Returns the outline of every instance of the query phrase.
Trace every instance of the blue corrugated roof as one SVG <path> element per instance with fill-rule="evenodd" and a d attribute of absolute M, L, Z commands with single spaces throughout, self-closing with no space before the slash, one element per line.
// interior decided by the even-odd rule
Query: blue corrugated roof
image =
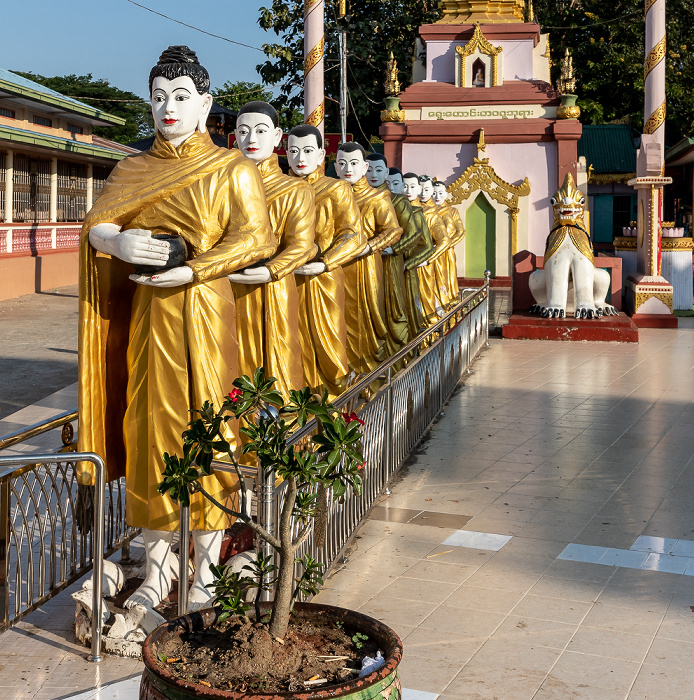
<path fill-rule="evenodd" d="M 0 68 L 0 80 L 4 80 L 13 83 L 18 86 L 31 89 L 44 94 L 59 98 L 72 103 L 80 107 L 92 110 L 93 106 L 86 104 L 49 88 L 41 84 L 14 73 L 6 69 Z"/>
<path fill-rule="evenodd" d="M 633 142 L 631 126 L 627 125 L 606 124 L 608 125 L 584 125 L 582 135 L 577 144 L 578 157 L 585 156 L 588 167 L 592 164 L 594 173 L 633 173 L 636 169 L 636 147 Z"/>

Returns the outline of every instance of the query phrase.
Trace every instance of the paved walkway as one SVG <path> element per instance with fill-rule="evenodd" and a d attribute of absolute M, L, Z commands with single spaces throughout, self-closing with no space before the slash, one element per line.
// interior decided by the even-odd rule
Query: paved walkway
<path fill-rule="evenodd" d="M 400 672 L 409 699 L 455 698 L 645 700 L 692 697 L 694 645 L 694 510 L 690 496 L 694 482 L 693 329 L 643 331 L 639 345 L 493 340 L 411 463 L 359 532 L 345 565 L 329 577 L 317 600 L 362 610 L 393 626 L 404 640 L 405 654 Z M 86 650 L 74 645 L 71 628 L 74 605 L 65 593 L 0 637 L 0 699 L 135 698 L 139 661 L 108 658 L 98 666 L 85 662 Z"/>

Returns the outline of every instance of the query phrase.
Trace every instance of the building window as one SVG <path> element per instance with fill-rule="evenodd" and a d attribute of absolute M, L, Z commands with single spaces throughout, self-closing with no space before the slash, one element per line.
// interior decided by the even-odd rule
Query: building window
<path fill-rule="evenodd" d="M 16 118 L 15 111 L 11 109 L 3 108 L 5 107 L 0 107 L 0 116 L 8 118 L 15 119 Z"/>
<path fill-rule="evenodd" d="M 33 118 L 33 124 L 51 128 L 52 126 L 52 120 L 48 118 L 34 115 Z"/>
<path fill-rule="evenodd" d="M 83 127 L 81 126 L 76 125 L 72 124 L 68 124 L 68 131 L 73 134 L 83 134 L 84 132 Z"/>

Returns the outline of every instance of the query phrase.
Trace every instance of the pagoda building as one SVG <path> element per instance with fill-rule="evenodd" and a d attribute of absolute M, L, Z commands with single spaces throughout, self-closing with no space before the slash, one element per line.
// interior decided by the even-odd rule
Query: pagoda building
<path fill-rule="evenodd" d="M 459 278 L 480 279 L 487 268 L 495 278 L 511 278 L 514 254 L 526 250 L 542 256 L 553 218 L 549 200 L 568 172 L 585 192 L 585 170 L 578 167 L 577 144 L 582 132 L 574 95 L 562 94 L 551 86 L 548 37 L 532 19 L 526 21 L 525 0 L 442 0 L 443 17 L 434 24 L 419 27 L 424 66 L 415 61 L 414 83 L 399 95 L 401 108 L 384 111 L 380 133 L 389 164 L 420 174 L 427 174 L 444 181 L 467 227 L 466 238 L 456 248 Z M 569 75 L 562 93 L 573 92 L 573 75 Z"/>

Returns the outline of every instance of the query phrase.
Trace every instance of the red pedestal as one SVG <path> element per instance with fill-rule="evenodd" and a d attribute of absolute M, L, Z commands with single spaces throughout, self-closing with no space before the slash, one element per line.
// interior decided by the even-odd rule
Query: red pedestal
<path fill-rule="evenodd" d="M 503 327 L 502 334 L 504 338 L 515 339 L 526 339 L 579 341 L 638 342 L 639 338 L 638 329 L 631 319 L 621 312 L 618 316 L 610 316 L 597 319 L 580 319 L 567 318 L 561 319 L 551 319 L 529 314 L 515 314 L 511 316 L 509 324 Z"/>
<path fill-rule="evenodd" d="M 636 313 L 631 316 L 631 318 L 638 328 L 678 328 L 678 321 L 677 317 L 671 314 L 640 314 Z"/>

